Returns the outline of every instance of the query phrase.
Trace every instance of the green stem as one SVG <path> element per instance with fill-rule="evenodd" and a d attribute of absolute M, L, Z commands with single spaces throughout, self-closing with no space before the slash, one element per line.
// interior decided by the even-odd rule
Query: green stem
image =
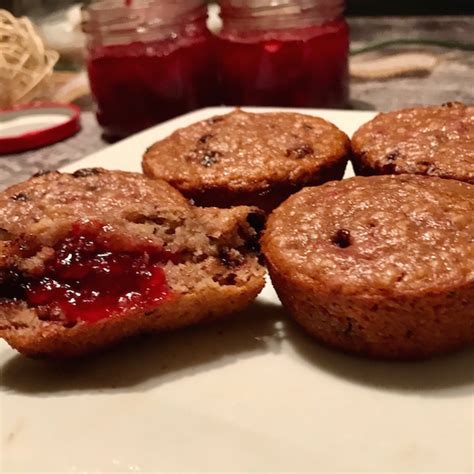
<path fill-rule="evenodd" d="M 395 39 L 386 41 L 376 42 L 360 48 L 351 49 L 350 54 L 355 55 L 379 49 L 389 46 L 402 44 L 405 45 L 423 45 L 434 46 L 457 49 L 468 51 L 474 51 L 474 43 L 465 43 L 449 40 L 421 39 Z"/>

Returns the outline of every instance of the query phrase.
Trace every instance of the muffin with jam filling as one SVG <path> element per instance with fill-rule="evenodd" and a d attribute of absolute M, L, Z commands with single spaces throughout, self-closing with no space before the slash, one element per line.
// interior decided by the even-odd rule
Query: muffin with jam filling
<path fill-rule="evenodd" d="M 258 235 L 264 217 L 258 209 L 243 206 L 231 209 L 199 208 L 192 206 L 179 192 L 163 181 L 149 179 L 140 174 L 98 169 L 82 169 L 72 174 L 52 173 L 41 175 L 7 189 L 0 196 L 0 335 L 14 348 L 27 355 L 65 357 L 76 356 L 95 351 L 138 333 L 164 331 L 222 317 L 247 306 L 264 286 L 264 269 L 258 261 Z"/>

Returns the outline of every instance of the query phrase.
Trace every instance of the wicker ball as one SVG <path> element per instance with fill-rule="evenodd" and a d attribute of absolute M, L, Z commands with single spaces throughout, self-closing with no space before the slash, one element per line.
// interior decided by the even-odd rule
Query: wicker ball
<path fill-rule="evenodd" d="M 17 18 L 7 11 L 0 9 L 0 107 L 9 107 L 13 105 L 31 102 L 48 95 L 48 87 L 54 66 L 60 57 L 56 51 L 45 49 L 43 42 L 36 32 L 30 20 L 24 17 Z"/>

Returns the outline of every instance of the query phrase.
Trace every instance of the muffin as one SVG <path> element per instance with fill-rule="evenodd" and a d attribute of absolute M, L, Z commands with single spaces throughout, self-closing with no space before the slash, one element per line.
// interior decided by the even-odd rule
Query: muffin
<path fill-rule="evenodd" d="M 163 181 L 149 179 L 140 174 L 94 169 L 82 169 L 72 174 L 46 173 L 12 187 L 0 194 L 0 334 L 12 347 L 29 356 L 71 357 L 93 352 L 138 333 L 168 330 L 222 317 L 245 307 L 254 299 L 264 285 L 264 269 L 258 261 L 258 232 L 262 225 L 261 210 L 242 206 L 228 210 L 194 207 L 176 190 Z"/>
<path fill-rule="evenodd" d="M 364 176 L 386 174 L 419 174 L 459 180 L 474 184 L 474 107 L 456 103 L 448 103 L 441 106 L 408 109 L 380 114 L 374 119 L 361 127 L 354 135 L 352 141 L 352 160 L 356 174 Z"/>
<path fill-rule="evenodd" d="M 474 345 L 474 186 L 459 181 L 411 175 L 391 176 L 357 177 L 303 190 L 291 197 L 270 215 L 264 235 L 262 247 L 273 283 L 282 302 L 292 317 L 311 335 L 330 346 L 347 351 L 377 358 L 398 359 L 422 358 Z"/>
<path fill-rule="evenodd" d="M 231 207 L 237 205 L 255 205 L 267 211 L 271 210 L 292 194 L 305 186 L 316 185 L 332 180 L 342 179 L 346 167 L 350 146 L 347 136 L 333 125 L 319 118 L 295 113 L 248 113 L 241 110 L 236 110 L 228 114 L 214 117 L 181 129 L 150 147 L 144 155 L 143 164 L 144 173 L 151 177 L 163 179 L 178 189 L 199 206 Z"/>

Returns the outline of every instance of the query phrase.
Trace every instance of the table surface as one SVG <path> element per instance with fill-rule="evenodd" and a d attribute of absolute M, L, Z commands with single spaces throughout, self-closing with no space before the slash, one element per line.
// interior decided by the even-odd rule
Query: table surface
<path fill-rule="evenodd" d="M 474 54 L 468 51 L 452 50 L 430 47 L 429 51 L 439 55 L 440 61 L 432 73 L 422 77 L 402 77 L 385 80 L 351 80 L 351 107 L 358 109 L 386 111 L 409 106 L 435 104 L 450 101 L 461 101 L 467 103 L 474 103 Z M 427 38 L 459 41 L 464 42 L 472 41 L 472 31 L 474 31 L 474 17 L 423 17 L 401 18 L 397 17 L 367 18 L 350 18 L 352 47 L 359 47 L 375 41 L 402 38 Z M 83 112 L 82 117 L 82 130 L 75 136 L 65 141 L 34 151 L 0 157 L 0 189 L 28 177 L 40 169 L 55 169 L 78 160 L 91 153 L 108 145 L 101 138 L 101 131 L 92 112 Z M 400 51 L 396 47 L 391 50 Z"/>

